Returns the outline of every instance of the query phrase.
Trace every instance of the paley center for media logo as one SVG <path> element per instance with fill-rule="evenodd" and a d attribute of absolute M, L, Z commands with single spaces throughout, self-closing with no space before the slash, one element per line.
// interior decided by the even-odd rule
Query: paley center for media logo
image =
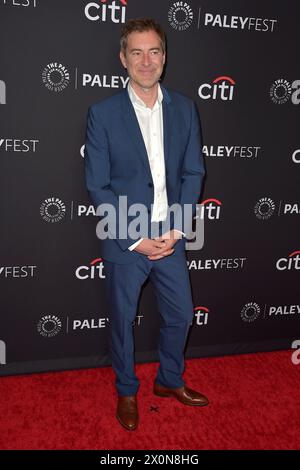
<path fill-rule="evenodd" d="M 185 31 L 193 25 L 196 29 L 205 28 L 215 28 L 227 30 L 249 31 L 258 32 L 266 32 L 273 33 L 278 20 L 269 18 L 245 16 L 223 14 L 221 13 L 214 13 L 207 11 L 201 5 L 196 8 L 192 8 L 188 2 L 182 1 L 177 1 L 172 3 L 168 11 L 168 20 L 171 27 L 178 31 Z"/>
<path fill-rule="evenodd" d="M 40 214 L 43 220 L 47 222 L 53 223 L 61 221 L 65 215 L 66 211 L 66 207 L 64 203 L 59 198 L 55 197 L 52 197 L 45 199 L 45 201 L 41 204 L 40 209 Z"/>
<path fill-rule="evenodd" d="M 248 303 L 244 305 L 240 313 L 242 320 L 249 323 L 255 321 L 260 315 L 261 310 L 259 306 L 256 302 L 248 302 Z"/>
<path fill-rule="evenodd" d="M 241 310 L 240 315 L 244 322 L 251 323 L 261 317 L 265 320 L 268 320 L 278 318 L 286 319 L 297 318 L 300 316 L 300 305 L 296 304 L 286 305 L 269 305 L 265 304 L 263 308 L 256 302 L 247 302 Z"/>
<path fill-rule="evenodd" d="M 8 6 L 17 7 L 37 7 L 38 3 L 38 0 L 3 0 L 3 4 Z"/>
<path fill-rule="evenodd" d="M 45 67 L 42 72 L 42 81 L 45 86 L 49 91 L 60 92 L 64 90 L 68 86 L 70 82 L 70 75 L 68 69 L 62 64 L 58 62 L 52 62 Z"/>
<path fill-rule="evenodd" d="M 58 315 L 52 314 L 46 314 L 41 317 L 41 319 L 37 322 L 36 329 L 39 334 L 45 338 L 52 338 L 62 333 L 70 334 L 80 332 L 87 330 L 93 331 L 94 330 L 106 329 L 109 323 L 109 318 L 107 317 L 92 316 L 88 318 L 84 317 L 82 318 L 66 316 L 64 322 Z M 132 326 L 137 327 L 141 327 L 144 316 L 139 311 L 132 323 Z M 0 350 L 1 348 L 1 341 L 0 343 Z"/>
<path fill-rule="evenodd" d="M 180 31 L 184 31 L 190 27 L 192 23 L 194 18 L 194 14 L 192 8 L 187 2 L 183 1 L 178 1 L 173 3 L 173 5 L 169 8 L 168 15 L 168 19 L 170 26 L 176 30 Z"/>
<path fill-rule="evenodd" d="M 37 139 L 28 139 L 6 138 L 0 138 L 0 150 L 7 152 L 35 153 L 37 150 L 37 145 L 40 141 Z"/>
<path fill-rule="evenodd" d="M 257 17 L 245 17 L 234 15 L 230 15 L 217 13 L 203 12 L 201 11 L 201 7 L 199 7 L 198 24 L 198 28 L 202 26 L 204 27 L 229 29 L 247 31 L 273 32 L 278 19 L 273 19 Z"/>
<path fill-rule="evenodd" d="M 236 159 L 239 158 L 257 158 L 260 150 L 261 150 L 261 146 L 237 145 L 205 145 L 201 148 L 203 152 L 206 157 L 212 157 L 223 158 L 227 159 L 232 158 Z"/>
<path fill-rule="evenodd" d="M 75 67 L 72 73 L 73 79 L 72 81 L 74 89 L 77 90 L 82 87 L 114 88 L 112 89 L 126 88 L 129 78 L 128 76 L 104 74 L 97 74 L 89 72 L 81 72 L 78 67 Z M 59 93 L 63 91 L 71 84 L 71 76 L 68 67 L 57 61 L 48 64 L 42 71 L 42 84 L 51 92 Z"/>
<path fill-rule="evenodd" d="M 300 204 L 296 202 L 292 201 L 285 201 L 281 200 L 276 204 L 272 198 L 268 197 L 261 197 L 257 202 L 254 207 L 254 212 L 257 218 L 261 220 L 267 220 L 271 218 L 275 212 L 276 206 L 278 207 L 277 214 L 278 216 L 282 216 L 291 215 L 291 216 L 300 214 Z"/>
<path fill-rule="evenodd" d="M 214 79 L 211 83 L 204 83 L 199 86 L 198 90 L 198 94 L 201 99 L 206 100 L 211 99 L 215 100 L 219 99 L 223 101 L 232 101 L 233 99 L 234 88 L 236 83 L 231 77 L 227 76 L 219 76 Z"/>
<path fill-rule="evenodd" d="M 60 332 L 62 327 L 62 323 L 61 319 L 57 316 L 52 314 L 47 314 L 49 315 L 44 315 L 39 321 L 37 325 L 37 330 L 40 335 L 48 338 L 56 336 Z"/>
<path fill-rule="evenodd" d="M 8 278 L 12 279 L 29 278 L 33 278 L 35 274 L 35 271 L 37 267 L 36 265 L 27 265 L 19 266 L 13 265 L 15 266 L 0 266 L 0 278 L 3 277 L 7 279 Z"/>
<path fill-rule="evenodd" d="M 89 2 L 85 5 L 84 10 L 84 14 L 86 18 L 90 21 L 111 22 L 116 24 L 121 23 L 125 23 L 126 17 L 127 0 L 98 0 L 98 2 Z"/>
<path fill-rule="evenodd" d="M 203 270 L 207 271 L 218 270 L 232 270 L 243 269 L 245 262 L 247 258 L 245 257 L 241 258 L 235 257 L 237 258 L 224 258 L 206 259 L 204 260 L 200 259 L 196 260 L 196 259 L 187 260 L 188 268 L 190 270 Z"/>
<path fill-rule="evenodd" d="M 291 83 L 285 79 L 281 78 L 276 80 L 271 86 L 269 93 L 271 99 L 273 103 L 278 104 L 283 104 L 291 101 L 293 105 L 298 105 L 300 102 L 300 80 L 295 80 Z"/>

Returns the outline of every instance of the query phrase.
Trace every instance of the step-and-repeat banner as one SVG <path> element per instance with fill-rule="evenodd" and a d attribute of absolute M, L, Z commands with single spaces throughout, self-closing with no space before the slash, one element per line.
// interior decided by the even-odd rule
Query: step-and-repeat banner
<path fill-rule="evenodd" d="M 168 57 L 163 82 L 166 87 L 182 92 L 197 103 L 202 125 L 203 149 L 207 174 L 203 194 L 199 195 L 200 213 L 204 226 L 204 247 L 197 251 L 186 251 L 193 292 L 195 317 L 190 333 L 185 357 L 199 357 L 289 348 L 300 339 L 300 314 L 299 283 L 300 255 L 299 225 L 300 121 L 299 19 L 300 7 L 292 0 L 277 3 L 273 1 L 209 0 L 0 0 L 0 140 L 1 182 L 0 215 L 1 219 L 0 268 L 1 306 L 0 329 L 0 371 L 2 375 L 109 365 L 108 338 L 109 314 L 105 300 L 104 282 L 105 272 L 96 232 L 97 216 L 87 193 L 84 177 L 84 147 L 87 111 L 91 104 L 116 93 L 127 85 L 128 77 L 119 60 L 119 38 L 122 25 L 130 18 L 145 16 L 157 19 L 166 31 L 168 42 Z M 147 282 L 143 287 L 134 328 L 137 362 L 157 360 L 157 345 L 160 317 L 151 283 Z"/>

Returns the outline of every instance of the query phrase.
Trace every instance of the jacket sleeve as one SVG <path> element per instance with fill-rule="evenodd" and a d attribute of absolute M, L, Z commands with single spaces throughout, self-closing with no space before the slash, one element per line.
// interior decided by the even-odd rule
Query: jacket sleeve
<path fill-rule="evenodd" d="M 116 237 L 109 238 L 115 238 L 121 249 L 124 251 L 137 240 L 131 239 L 128 235 L 128 226 L 130 222 L 134 217 L 128 215 L 123 206 L 119 204 L 119 198 L 112 190 L 110 184 L 110 161 L 108 139 L 107 133 L 100 116 L 91 105 L 88 110 L 87 119 L 85 145 L 85 176 L 86 186 L 90 197 L 96 209 L 102 204 L 109 204 L 113 206 L 116 216 L 115 218 L 116 222 Z M 122 220 L 126 221 L 126 228 L 127 238 L 120 238 L 119 235 L 119 212 Z M 130 201 L 128 201 L 128 206 L 130 205 Z"/>

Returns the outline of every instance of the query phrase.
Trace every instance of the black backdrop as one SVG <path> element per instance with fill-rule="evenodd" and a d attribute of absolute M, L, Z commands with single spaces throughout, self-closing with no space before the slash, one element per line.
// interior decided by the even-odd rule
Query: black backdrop
<path fill-rule="evenodd" d="M 277 4 L 273 1 L 209 0 L 196 1 L 126 0 L 0 0 L 0 109 L 1 213 L 0 276 L 1 298 L 0 339 L 0 371 L 1 375 L 96 366 L 110 364 L 107 348 L 108 314 L 104 296 L 104 272 L 95 231 L 97 220 L 85 188 L 83 151 L 87 109 L 90 104 L 116 92 L 126 84 L 126 73 L 118 59 L 120 29 L 124 19 L 141 16 L 153 16 L 164 26 L 168 39 L 168 57 L 164 84 L 193 98 L 198 106 L 201 119 L 207 176 L 201 201 L 205 227 L 204 249 L 187 252 L 194 298 L 195 316 L 185 357 L 198 357 L 288 348 L 300 336 L 299 261 L 299 185 L 300 153 L 299 130 L 300 73 L 298 56 L 300 7 L 292 0 Z M 160 318 L 151 284 L 146 282 L 141 296 L 135 327 L 137 362 L 157 360 L 156 345 Z"/>

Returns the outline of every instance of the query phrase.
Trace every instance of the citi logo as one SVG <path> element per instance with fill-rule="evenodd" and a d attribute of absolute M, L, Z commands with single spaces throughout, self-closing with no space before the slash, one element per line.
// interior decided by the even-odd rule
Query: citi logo
<path fill-rule="evenodd" d="M 105 278 L 105 276 L 103 272 L 104 265 L 103 264 L 102 258 L 97 258 L 93 260 L 92 260 L 89 265 L 83 265 L 78 267 L 75 272 L 76 278 L 82 280 L 100 278 Z"/>
<path fill-rule="evenodd" d="M 114 23 L 125 23 L 126 19 L 126 14 L 127 0 L 120 0 L 111 2 L 107 0 L 100 0 L 100 2 L 90 2 L 85 6 L 84 13 L 87 19 L 91 21 L 99 21 L 103 22 L 110 21 Z"/>
<path fill-rule="evenodd" d="M 196 325 L 201 326 L 207 325 L 208 323 L 208 319 L 209 309 L 203 306 L 198 306 L 194 308 L 195 314 L 195 321 Z"/>
<path fill-rule="evenodd" d="M 0 104 L 6 104 L 6 85 L 4 81 L 2 80 L 0 80 Z"/>
<path fill-rule="evenodd" d="M 283 104 L 289 101 L 291 101 L 293 105 L 298 105 L 300 102 L 300 80 L 295 80 L 291 83 L 285 79 L 280 78 L 282 79 L 278 79 L 271 85 L 269 93 L 271 99 L 273 103 L 278 104 Z"/>
<path fill-rule="evenodd" d="M 223 101 L 232 101 L 233 97 L 235 82 L 233 79 L 227 76 L 220 76 L 213 80 L 212 84 L 206 83 L 199 86 L 198 90 L 198 94 L 201 99 L 206 100 L 211 99 L 215 100 L 220 99 Z"/>
<path fill-rule="evenodd" d="M 204 200 L 202 203 L 197 206 L 197 213 L 196 218 L 199 217 L 202 219 L 207 218 L 211 220 L 221 219 L 220 218 L 220 209 L 222 204 L 219 200 L 212 198 L 211 198 Z"/>
<path fill-rule="evenodd" d="M 287 258 L 280 258 L 276 263 L 276 269 L 281 271 L 286 270 L 299 270 L 300 268 L 300 249 L 289 254 Z"/>

